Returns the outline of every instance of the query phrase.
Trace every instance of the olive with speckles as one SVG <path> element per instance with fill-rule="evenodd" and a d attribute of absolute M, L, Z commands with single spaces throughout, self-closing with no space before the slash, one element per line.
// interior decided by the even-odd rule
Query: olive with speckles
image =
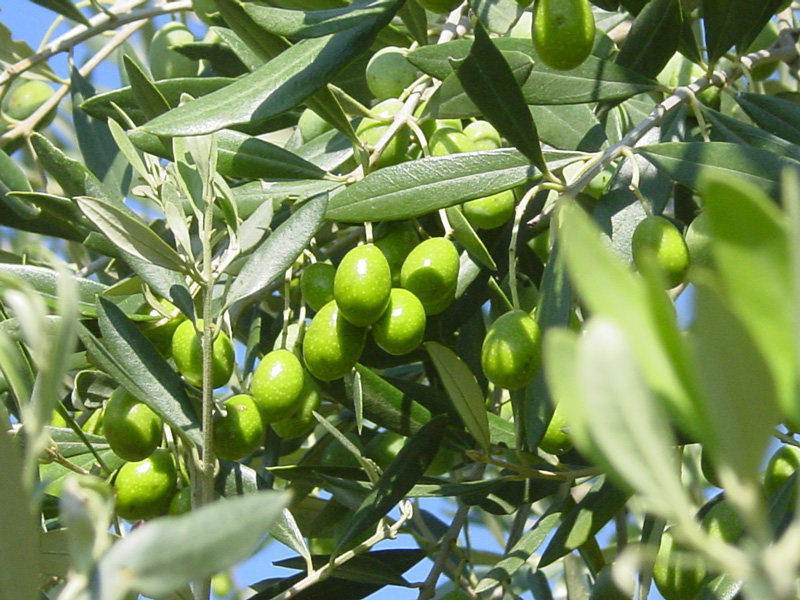
<path fill-rule="evenodd" d="M 400 278 L 402 287 L 414 293 L 420 300 L 428 316 L 440 313 L 446 309 L 454 300 L 458 278 L 459 268 L 459 255 L 453 243 L 447 239 L 438 237 L 425 240 L 410 252 L 402 265 Z"/>
<path fill-rule="evenodd" d="M 388 305 L 392 279 L 389 264 L 380 249 L 373 244 L 366 244 L 352 249 L 344 256 L 335 273 L 333 289 L 334 298 L 339 309 L 344 318 L 354 325 L 361 327 L 369 326 L 379 319 Z"/>
<path fill-rule="evenodd" d="M 279 349 L 268 353 L 263 358 L 256 369 L 250 386 L 250 391 L 253 396 L 264 424 L 271 423 L 289 416 L 294 410 L 302 390 L 304 373 L 302 365 L 297 356 L 288 350 L 284 349 Z"/>
<path fill-rule="evenodd" d="M 389 303 L 381 318 L 372 326 L 372 335 L 378 345 L 387 352 L 394 355 L 402 355 L 410 352 L 421 344 L 425 332 L 426 318 L 424 307 L 417 297 L 410 291 L 400 288 L 392 288 Z"/>
<path fill-rule="evenodd" d="M 186 320 L 177 327 L 172 337 L 172 353 L 177 369 L 187 382 L 196 387 L 202 387 L 203 366 L 201 337 L 198 333 L 203 331 L 203 320 L 197 319 L 197 331 L 192 321 Z M 224 331 L 220 331 L 214 340 L 212 346 L 212 367 L 211 384 L 214 389 L 226 385 L 232 374 L 235 360 L 233 345 L 229 337 Z"/>
<path fill-rule="evenodd" d="M 303 342 L 303 351 L 306 367 L 312 375 L 323 381 L 329 381 L 342 377 L 354 367 L 360 357 L 365 343 L 366 329 L 354 325 L 343 317 L 335 301 L 331 301 L 319 310 L 307 328 Z"/>

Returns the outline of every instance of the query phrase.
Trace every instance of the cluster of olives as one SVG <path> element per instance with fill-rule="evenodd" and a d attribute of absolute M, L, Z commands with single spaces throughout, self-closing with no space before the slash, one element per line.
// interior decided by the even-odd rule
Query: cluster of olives
<path fill-rule="evenodd" d="M 317 379 L 328 381 L 342 377 L 354 367 L 364 348 L 368 327 L 377 345 L 392 355 L 407 354 L 419 346 L 423 339 L 428 316 L 441 313 L 454 301 L 459 268 L 459 256 L 454 244 L 446 238 L 436 237 L 417 243 L 416 232 L 399 223 L 377 242 L 357 246 L 346 253 L 337 267 L 324 263 L 311 264 L 301 275 L 301 289 L 308 306 L 317 311 L 306 330 L 303 342 L 303 355 L 307 369 Z"/>

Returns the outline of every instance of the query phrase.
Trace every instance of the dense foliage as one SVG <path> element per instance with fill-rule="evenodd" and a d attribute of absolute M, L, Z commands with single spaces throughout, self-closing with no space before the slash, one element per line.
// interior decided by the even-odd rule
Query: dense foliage
<path fill-rule="evenodd" d="M 800 591 L 800 519 L 796 518 L 800 419 L 800 107 L 796 15 L 788 2 L 765 0 L 209 0 L 86 2 L 33 0 L 53 14 L 54 26 L 36 53 L 0 20 L 0 399 L 0 599 L 204 599 L 216 597 L 270 599 L 365 598 L 388 586 L 397 597 L 583 599 L 633 598 L 793 600 Z M 290 559 L 263 567 L 261 581 L 232 583 L 229 573 L 269 542 L 283 545 Z M 123 84 L 114 90 L 99 66 L 115 68 Z M 54 61 L 67 51 L 73 58 L 63 74 Z M 473 544 L 492 533 L 492 550 Z M 424 581 L 406 572 L 425 564 Z"/>

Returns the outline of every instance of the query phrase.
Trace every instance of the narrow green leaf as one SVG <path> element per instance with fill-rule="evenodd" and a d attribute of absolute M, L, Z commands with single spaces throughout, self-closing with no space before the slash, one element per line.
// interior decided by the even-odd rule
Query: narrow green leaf
<path fill-rule="evenodd" d="M 447 429 L 447 419 L 441 416 L 434 418 L 423 426 L 404 446 L 376 483 L 374 490 L 362 503 L 354 515 L 337 543 L 337 553 L 346 548 L 363 533 L 369 530 L 398 503 L 424 474 L 439 448 Z"/>
<path fill-rule="evenodd" d="M 148 174 L 144 162 L 119 124 L 112 119 L 108 119 L 107 123 L 108 131 L 122 154 L 131 166 L 143 180 Z"/>
<path fill-rule="evenodd" d="M 549 171 L 541 149 L 537 130 L 531 114 L 526 108 L 525 100 L 510 68 L 501 53 L 489 38 L 484 28 L 479 25 L 475 30 L 475 39 L 468 55 L 456 68 L 456 74 L 465 90 L 487 120 L 507 139 L 544 173 Z"/>
<path fill-rule="evenodd" d="M 779 97 L 745 92 L 740 92 L 735 95 L 736 101 L 752 120 L 757 125 L 768 132 L 795 144 L 800 144 L 800 106 L 793 102 Z"/>
<path fill-rule="evenodd" d="M 29 265 L 15 265 L 2 263 L 0 267 L 0 274 L 14 277 L 26 282 L 47 301 L 49 305 L 54 307 L 58 298 L 57 290 L 58 278 L 58 273 L 51 269 Z M 77 286 L 78 298 L 78 308 L 82 314 L 95 315 L 95 299 L 107 290 L 107 286 L 85 278 L 74 277 L 74 281 Z"/>
<path fill-rule="evenodd" d="M 85 197 L 78 197 L 76 201 L 83 212 L 105 236 L 125 252 L 141 260 L 152 263 L 163 268 L 180 272 L 186 271 L 187 266 L 175 250 L 143 222 L 120 210 L 116 207 L 96 199 Z"/>
<path fill-rule="evenodd" d="M 221 90 L 187 103 L 147 123 L 143 129 L 157 135 L 177 136 L 209 133 L 232 125 L 246 123 L 256 124 L 292 109 L 323 87 L 349 62 L 369 47 L 378 31 L 389 22 L 403 0 L 391 0 L 380 15 L 363 21 L 356 27 L 332 35 L 302 40 L 254 71 Z"/>
<path fill-rule="evenodd" d="M 225 23 L 254 55 L 258 57 L 258 64 L 247 56 L 243 62 L 254 70 L 277 56 L 289 46 L 288 42 L 283 38 L 272 34 L 266 31 L 257 24 L 253 20 L 245 11 L 243 2 L 239 0 L 214 0 Z M 238 55 L 243 56 L 241 52 L 237 50 Z"/>
<path fill-rule="evenodd" d="M 34 54 L 33 50 L 25 41 L 13 39 L 10 29 L 5 25 L 0 22 L 0 59 L 3 63 L 12 65 Z M 40 75 L 49 80 L 56 80 L 58 76 L 51 69 L 47 61 L 43 61 L 32 65 L 31 72 Z"/>
<path fill-rule="evenodd" d="M 427 16 L 424 8 L 416 2 L 405 2 L 398 12 L 398 16 L 402 19 L 403 23 L 416 42 L 421 45 L 428 44 L 427 23 Z"/>
<path fill-rule="evenodd" d="M 458 61 L 466 58 L 472 45 L 471 41 L 467 39 L 458 39 L 441 44 L 429 45 L 423 45 L 409 52 L 407 56 L 408 60 L 423 72 L 439 80 L 444 80 L 456 71 L 450 61 Z M 492 41 L 501 52 L 516 52 L 524 54 L 535 60 L 534 52 L 530 41 L 517 38 L 501 37 Z"/>
<path fill-rule="evenodd" d="M 152 119 L 166 112 L 170 109 L 170 105 L 151 79 L 147 75 L 141 67 L 127 55 L 123 55 L 123 62 L 126 73 L 131 85 L 130 86 L 135 101 L 148 120 Z"/>
<path fill-rule="evenodd" d="M 23 200 L 8 195 L 9 192 L 20 191 L 29 192 L 33 191 L 26 175 L 20 168 L 15 160 L 11 159 L 9 155 L 0 150 L 0 202 L 6 205 L 20 217 L 25 219 L 35 217 L 39 214 L 39 210 Z"/>
<path fill-rule="evenodd" d="M 719 178 L 728 178 L 735 177 L 758 187 L 773 197 L 778 197 L 780 174 L 784 166 L 795 162 L 757 148 L 722 142 L 669 142 L 637 148 L 637 152 L 672 179 L 692 189 L 697 191 L 701 176 L 712 175 Z"/>
<path fill-rule="evenodd" d="M 413 587 L 398 571 L 366 555 L 357 555 L 336 569 L 336 577 L 354 582 L 369 583 L 384 586 L 391 585 L 403 587 Z M 297 558 L 290 558 L 273 563 L 277 566 L 300 570 L 306 569 L 305 563 Z M 330 561 L 328 556 L 318 555 L 313 558 L 314 569 L 318 569 L 323 567 Z"/>
<path fill-rule="evenodd" d="M 590 104 L 572 104 L 570 105 L 533 105 L 529 107 L 537 126 L 539 137 L 542 143 L 563 150 L 576 150 L 586 152 L 595 152 L 603 148 L 607 141 L 606 135 Z"/>
<path fill-rule="evenodd" d="M 472 11 L 478 19 L 481 24 L 489 31 L 503 35 L 507 33 L 520 17 L 524 9 L 516 0 L 470 0 L 469 4 Z"/>
<path fill-rule="evenodd" d="M 560 513 L 552 513 L 538 520 L 532 528 L 527 531 L 511 549 L 507 552 L 505 557 L 496 564 L 479 582 L 475 589 L 476 593 L 481 593 L 489 591 L 507 581 L 521 568 L 530 562 L 532 556 L 544 542 L 547 537 L 559 522 Z"/>
<path fill-rule="evenodd" d="M 720 141 L 741 144 L 746 144 L 780 156 L 784 156 L 800 163 L 800 147 L 778 136 L 768 132 L 761 128 L 752 126 L 737 119 L 707 108 L 704 115 L 712 125 L 711 137 L 712 141 Z"/>
<path fill-rule="evenodd" d="M 155 519 L 138 528 L 116 543 L 99 562 L 96 573 L 98 580 L 98 596 L 108 600 L 120 600 L 132 591 L 155 597 L 172 593 L 194 580 L 207 577 L 248 557 L 263 539 L 268 529 L 291 499 L 288 493 L 269 490 L 213 503 L 185 515 Z"/>
<path fill-rule="evenodd" d="M 39 532 L 36 519 L 31 511 L 31 499 L 23 486 L 23 466 L 17 445 L 3 426 L 0 430 L 0 495 L 3 499 L 3 509 L 0 513 L 0 579 L 3 583 L 3 596 L 23 600 L 34 600 L 39 598 L 40 572 Z"/>
<path fill-rule="evenodd" d="M 561 524 L 543 552 L 539 562 L 539 569 L 554 562 L 568 553 L 580 547 L 591 537 L 597 534 L 625 505 L 630 498 L 630 492 L 621 490 L 608 479 L 602 479 L 571 509 L 564 516 Z"/>
<path fill-rule="evenodd" d="M 69 0 L 30 0 L 31 2 L 55 12 L 67 18 L 89 27 L 90 23 L 84 14 Z"/>
<path fill-rule="evenodd" d="M 328 194 L 324 193 L 308 201 L 274 231 L 249 257 L 231 286 L 226 301 L 226 307 L 238 301 L 256 295 L 284 274 L 306 247 L 323 223 L 328 203 Z"/>
<path fill-rule="evenodd" d="M 453 230 L 453 238 L 460 244 L 479 262 L 491 270 L 497 270 L 497 265 L 481 239 L 472 227 L 460 209 L 456 207 L 447 207 L 446 212 L 447 218 Z"/>
<path fill-rule="evenodd" d="M 198 446 L 203 445 L 198 418 L 185 390 L 183 382 L 180 377 L 161 356 L 151 342 L 143 335 L 135 324 L 117 307 L 101 296 L 98 300 L 98 321 L 103 338 L 102 345 L 85 329 L 79 332 L 81 340 L 106 373 L 113 377 L 132 394 L 152 409 L 177 431 L 188 442 Z"/>
<path fill-rule="evenodd" d="M 227 45 L 246 68 L 249 71 L 253 71 L 265 62 L 262 58 L 243 41 L 233 30 L 226 27 L 220 27 L 214 26 L 209 28 L 209 31 L 219 36 L 223 41 Z M 191 94 L 194 98 L 196 95 Z"/>
<path fill-rule="evenodd" d="M 380 17 L 383 12 L 391 7 L 393 0 L 372 0 L 365 2 L 361 2 L 340 8 L 315 10 L 292 10 L 251 3 L 242 4 L 245 12 L 264 30 L 274 34 L 296 39 L 319 37 L 339 32 L 357 26 L 366 19 Z"/>
<path fill-rule="evenodd" d="M 485 197 L 517 186 L 537 176 L 538 172 L 521 153 L 512 149 L 491 150 L 425 158 L 377 170 L 332 198 L 326 217 L 332 220 L 351 222 L 396 220 L 416 217 L 472 199 Z M 545 157 L 552 170 L 581 155 L 565 152 L 546 152 Z"/>
<path fill-rule="evenodd" d="M 490 435 L 484 395 L 474 376 L 467 365 L 450 349 L 436 342 L 426 342 L 424 345 L 432 360 L 446 390 L 457 411 L 462 418 L 467 428 L 475 439 L 484 449 L 488 449 L 490 442 Z"/>
<path fill-rule="evenodd" d="M 653 78 L 660 72 L 677 50 L 681 35 L 683 19 L 680 0 L 651 0 L 636 17 L 616 59 L 616 63 L 626 67 L 646 77 Z"/>
<path fill-rule="evenodd" d="M 777 10 L 780 4 L 780 0 L 766 0 L 762 2 L 751 2 L 747 0 L 702 0 L 702 8 L 707 51 L 709 65 L 714 66 L 735 44 L 740 52 L 749 46 L 771 17 Z"/>

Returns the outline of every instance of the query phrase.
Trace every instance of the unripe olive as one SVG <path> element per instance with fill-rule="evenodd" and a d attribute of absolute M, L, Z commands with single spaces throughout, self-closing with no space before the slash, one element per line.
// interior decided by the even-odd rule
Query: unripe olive
<path fill-rule="evenodd" d="M 196 40 L 190 30 L 183 24 L 177 21 L 171 21 L 165 25 L 153 36 L 149 51 L 150 68 L 152 76 L 156 80 L 196 76 L 198 72 L 198 62 L 179 53 L 173 47 L 192 43 Z"/>
<path fill-rule="evenodd" d="M 174 494 L 169 504 L 167 512 L 168 515 L 176 515 L 185 514 L 191 511 L 192 506 L 191 503 L 191 487 L 184 487 Z"/>
<path fill-rule="evenodd" d="M 722 500 L 713 505 L 705 515 L 702 521 L 703 526 L 708 532 L 711 537 L 729 544 L 735 544 L 744 531 L 744 526 L 738 514 L 730 503 L 726 500 Z"/>
<path fill-rule="evenodd" d="M 470 152 L 475 150 L 472 140 L 461 130 L 450 127 L 443 127 L 437 129 L 433 134 L 428 141 L 430 156 L 440 156 L 464 152 Z"/>
<path fill-rule="evenodd" d="M 472 226 L 479 229 L 493 229 L 501 226 L 507 222 L 514 213 L 516 200 L 512 190 L 507 190 L 489 196 L 465 202 L 462 206 L 464 215 Z"/>
<path fill-rule="evenodd" d="M 662 534 L 661 542 L 653 570 L 653 578 L 659 591 L 666 600 L 691 600 L 696 597 L 706 576 L 706 569 L 705 564 L 697 554 L 689 552 L 677 546 L 669 529 Z"/>
<path fill-rule="evenodd" d="M 155 317 L 160 317 L 157 321 L 146 323 L 141 326 L 141 331 L 153 344 L 163 356 L 167 357 L 171 356 L 171 350 L 172 338 L 177 327 L 187 319 L 182 313 L 178 312 L 175 306 L 165 299 L 161 299 L 160 302 L 168 316 L 163 316 L 159 311 L 152 309 L 149 313 Z"/>
<path fill-rule="evenodd" d="M 197 332 L 193 323 L 189 320 L 183 322 L 176 329 L 172 339 L 172 353 L 176 366 L 187 382 L 196 387 L 202 387 L 203 370 L 201 333 L 204 325 L 202 319 L 197 319 Z M 232 342 L 224 331 L 219 331 L 212 344 L 212 367 L 211 384 L 213 388 L 221 387 L 229 381 L 233 371 L 234 361 L 234 351 Z"/>
<path fill-rule="evenodd" d="M 252 397 L 246 394 L 238 394 L 226 400 L 223 404 L 225 414 L 216 414 L 213 424 L 213 440 L 214 452 L 217 457 L 228 460 L 238 460 L 250 454 L 259 446 L 264 434 L 264 425 L 261 418 L 259 408 Z"/>
<path fill-rule="evenodd" d="M 360 327 L 369 326 L 380 318 L 388 305 L 391 287 L 391 271 L 384 255 L 373 243 L 352 248 L 343 258 L 336 270 L 334 281 L 334 298 L 341 313 L 351 323 Z"/>
<path fill-rule="evenodd" d="M 298 399 L 301 393 L 303 385 L 304 372 L 301 362 L 295 354 L 285 349 L 279 349 L 268 353 L 264 356 L 254 372 L 250 388 L 264 425 L 288 417 L 296 408 Z"/>
<path fill-rule="evenodd" d="M 407 49 L 392 46 L 383 48 L 373 55 L 366 66 L 366 84 L 374 96 L 379 99 L 397 98 L 418 78 L 417 69 L 406 59 Z"/>
<path fill-rule="evenodd" d="M 504 314 L 494 321 L 487 332 L 481 351 L 481 363 L 485 375 L 494 385 L 510 390 L 519 389 L 531 383 L 537 374 L 541 365 L 540 331 L 538 325 L 530 315 L 524 311 L 517 309 Z"/>
<path fill-rule="evenodd" d="M 398 221 L 384 224 L 383 230 L 378 231 L 379 236 L 374 243 L 383 253 L 389 265 L 392 276 L 392 286 L 400 286 L 400 271 L 403 263 L 408 255 L 420 242 L 419 236 L 416 229 L 411 221 Z"/>
<path fill-rule="evenodd" d="M 304 371 L 303 387 L 297 401 L 295 410 L 287 417 L 271 424 L 272 429 L 282 438 L 287 439 L 296 437 L 308 430 L 311 425 L 317 422 L 312 412 L 317 410 L 321 400 L 319 391 L 312 377 Z"/>
<path fill-rule="evenodd" d="M 543 62 L 551 68 L 561 70 L 571 70 L 583 63 L 590 54 L 594 45 L 595 27 L 594 17 L 588 0 L 537 0 L 534 9 L 534 16 L 532 30 L 532 37 L 535 50 Z"/>
<path fill-rule="evenodd" d="M 333 129 L 333 126 L 308 107 L 300 115 L 297 125 L 301 135 L 303 142 L 307 142 L 316 138 L 324 133 Z"/>
<path fill-rule="evenodd" d="M 410 139 L 410 132 L 406 125 L 399 129 L 381 154 L 375 165 L 376 169 L 398 164 L 405 161 Z M 390 126 L 390 122 L 369 118 L 363 118 L 356 129 L 356 136 L 369 148 L 375 147 Z M 394 116 L 403 107 L 403 103 L 398 99 L 390 98 L 373 107 L 372 111 L 379 116 L 386 118 Z"/>
<path fill-rule="evenodd" d="M 389 430 L 378 432 L 369 442 L 364 449 L 364 454 L 378 464 L 381 468 L 385 469 L 391 464 L 408 441 L 407 437 Z M 425 472 L 426 476 L 435 477 L 445 474 L 451 470 L 457 460 L 457 456 L 450 448 L 440 447 L 430 464 Z"/>
<path fill-rule="evenodd" d="M 567 422 L 560 404 L 556 404 L 555 408 L 547 428 L 539 444 L 539 448 L 548 453 L 555 455 L 560 455 L 572 448 L 572 442 L 567 431 Z"/>
<path fill-rule="evenodd" d="M 767 464 L 764 475 L 764 485 L 766 493 L 770 496 L 776 493 L 778 490 L 800 466 L 800 448 L 793 445 L 787 444 L 780 447 L 770 458 Z"/>
<path fill-rule="evenodd" d="M 492 124 L 484 120 L 478 120 L 468 124 L 463 130 L 464 134 L 472 141 L 473 150 L 481 151 L 497 149 L 502 147 L 502 141 L 499 133 Z"/>
<path fill-rule="evenodd" d="M 166 514 L 176 486 L 177 471 L 172 454 L 164 449 L 157 449 L 152 455 L 142 461 L 125 463 L 118 471 L 113 482 L 116 498 L 116 511 L 118 516 L 129 521 L 145 520 Z"/>
<path fill-rule="evenodd" d="M 388 353 L 395 355 L 401 355 L 406 354 L 417 348 L 422 341 L 425 332 L 426 318 L 424 307 L 417 297 L 411 292 L 402 288 L 392 288 L 389 303 L 382 316 L 372 327 L 372 334 L 377 344 Z"/>
<path fill-rule="evenodd" d="M 409 253 L 401 268 L 401 286 L 413 293 L 420 299 L 427 315 L 434 315 L 442 312 L 451 304 L 455 297 L 459 270 L 459 258 L 457 250 L 451 241 L 444 238 L 436 237 L 423 241 Z"/>
<path fill-rule="evenodd" d="M 151 455 L 162 441 L 162 423 L 160 417 L 146 405 L 138 400 L 121 386 L 113 392 L 106 403 L 103 419 L 103 432 L 110 447 L 115 454 L 126 461 L 139 461 Z"/>
<path fill-rule="evenodd" d="M 713 268 L 713 254 L 711 248 L 711 231 L 708 213 L 703 211 L 694 218 L 686 230 L 685 239 L 689 254 L 690 264 L 693 266 L 708 268 Z"/>
<path fill-rule="evenodd" d="M 657 264 L 661 269 L 665 276 L 668 287 L 672 288 L 683 282 L 689 266 L 689 252 L 685 241 L 679 230 L 666 218 L 659 216 L 648 216 L 639 223 L 634 231 L 632 239 L 632 257 L 635 265 L 641 270 L 647 253 L 653 254 Z"/>
<path fill-rule="evenodd" d="M 53 88 L 46 82 L 39 80 L 26 80 L 14 85 L 9 91 L 3 102 L 3 112 L 12 119 L 19 120 L 24 120 L 34 113 L 40 106 L 53 96 L 54 92 Z"/>
<path fill-rule="evenodd" d="M 329 381 L 343 376 L 353 368 L 359 359 L 364 346 L 366 329 L 353 325 L 341 315 L 335 301 L 331 301 L 319 310 L 307 328 L 303 342 L 303 351 L 306 367 L 312 375 L 324 381 Z"/>
<path fill-rule="evenodd" d="M 304 300 L 314 311 L 318 311 L 322 307 L 333 299 L 333 286 L 336 268 L 329 263 L 318 263 L 309 264 L 303 271 L 300 278 L 300 284 L 302 295 Z"/>

